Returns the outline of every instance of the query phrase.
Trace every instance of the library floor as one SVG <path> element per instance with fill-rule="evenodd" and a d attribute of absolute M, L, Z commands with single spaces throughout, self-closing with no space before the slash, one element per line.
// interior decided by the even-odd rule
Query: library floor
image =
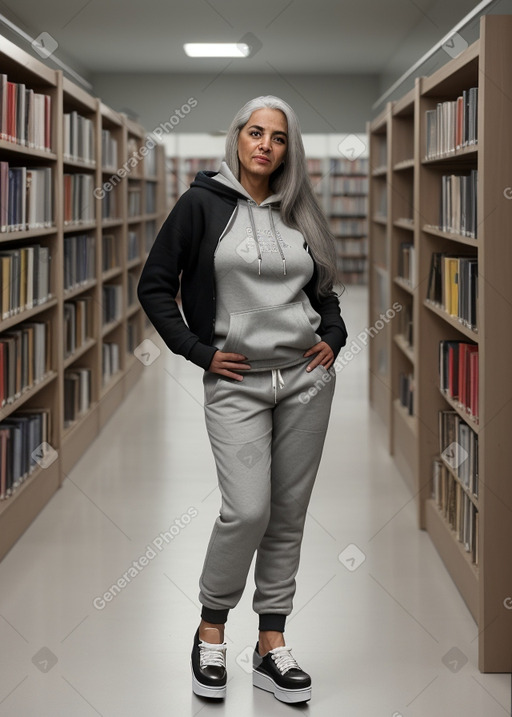
<path fill-rule="evenodd" d="M 367 405 L 367 346 L 338 373 L 335 401 L 322 463 L 308 513 L 294 610 L 287 623 L 286 639 L 300 665 L 313 675 L 313 695 L 310 703 L 292 706 L 278 702 L 271 694 L 252 687 L 250 663 L 258 623 L 251 607 L 253 584 L 251 571 L 243 599 L 230 615 L 226 630 L 228 646 L 228 696 L 223 703 L 210 703 L 192 695 L 189 656 L 199 617 L 197 580 L 219 501 L 213 462 L 203 420 L 201 371 L 171 353 L 155 338 L 163 353 L 144 369 L 141 380 L 32 525 L 0 564 L 0 715 L 11 717 L 181 717 L 220 714 L 230 717 L 265 715 L 306 714 L 322 717 L 503 717 L 510 714 L 510 675 L 480 674 L 477 668 L 477 628 L 426 533 L 416 529 L 414 502 L 386 450 L 385 429 Z M 366 290 L 349 287 L 342 303 L 352 340 L 366 327 Z M 126 572 L 124 589 L 112 587 Z"/>

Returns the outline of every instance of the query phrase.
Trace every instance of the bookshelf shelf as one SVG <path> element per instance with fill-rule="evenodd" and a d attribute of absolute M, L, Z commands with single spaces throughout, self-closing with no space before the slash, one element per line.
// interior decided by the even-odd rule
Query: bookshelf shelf
<path fill-rule="evenodd" d="M 402 309 L 371 342 L 369 367 L 370 403 L 389 429 L 389 449 L 417 504 L 418 527 L 427 531 L 478 625 L 478 668 L 483 672 L 512 672 L 512 615 L 502 601 L 512 594 L 512 570 L 507 557 L 512 540 L 512 482 L 508 479 L 512 462 L 512 378 L 511 365 L 512 285 L 510 281 L 512 217 L 504 189 L 510 185 L 512 104 L 506 100 L 512 81 L 512 15 L 486 15 L 480 18 L 480 39 L 428 77 L 416 77 L 414 88 L 398 101 L 389 102 L 377 118 L 368 124 L 370 165 L 380 169 L 371 173 L 369 214 L 370 294 L 369 326 L 398 301 Z M 473 471 L 478 461 L 478 498 L 467 487 L 442 458 L 448 440 L 469 449 L 470 462 L 463 470 Z M 462 379 L 454 387 L 464 393 L 464 402 L 478 407 L 478 420 L 473 419 L 464 406 L 440 389 L 440 354 L 450 360 Z M 435 150 L 436 122 L 452 117 L 459 149 L 427 159 Z M 446 487 L 456 505 L 457 531 L 452 529 L 454 503 L 445 512 L 437 506 L 434 488 L 434 466 L 446 470 Z M 449 226 L 478 227 L 478 239 L 439 229 L 440 205 L 445 209 L 442 221 Z M 403 394 L 413 401 L 415 428 L 409 422 Z M 460 362 L 456 348 L 468 343 L 476 345 L 470 361 L 463 349 Z M 448 202 L 463 187 L 464 211 Z M 467 175 L 472 181 L 451 183 L 444 179 Z M 478 331 L 461 322 L 460 315 L 478 323 Z M 440 342 L 453 342 L 449 351 L 440 353 Z M 415 216 L 413 228 L 403 224 L 403 217 Z M 418 277 L 407 286 L 401 276 Z M 473 549 L 467 552 L 459 536 Z"/>
<path fill-rule="evenodd" d="M 373 221 L 377 223 L 381 224 L 385 226 L 387 225 L 387 219 L 385 216 L 381 215 L 374 215 L 373 217 Z"/>
<path fill-rule="evenodd" d="M 167 214 L 164 195 L 164 148 L 162 144 L 139 156 L 137 167 L 128 175 L 117 174 L 136 147 L 141 149 L 146 131 L 126 116 L 115 111 L 63 76 L 62 72 L 51 69 L 8 40 L 0 36 L 0 57 L 7 80 L 16 86 L 9 103 L 23 85 L 33 100 L 25 106 L 34 108 L 34 116 L 24 126 L 37 131 L 27 137 L 34 147 L 0 138 L 0 156 L 12 167 L 25 167 L 32 172 L 19 170 L 20 189 L 26 176 L 29 212 L 16 222 L 36 227 L 29 230 L 1 232 L 4 277 L 7 269 L 12 272 L 10 304 L 28 305 L 39 295 L 50 294 L 50 299 L 0 321 L 0 331 L 9 333 L 4 344 L 11 353 L 24 342 L 32 353 L 39 376 L 41 359 L 51 357 L 50 371 L 0 410 L 0 421 L 14 417 L 20 408 L 55 451 L 56 460 L 47 467 L 35 470 L 13 493 L 0 501 L 0 560 L 31 523 L 131 389 L 140 374 L 132 365 L 128 375 L 126 358 L 150 331 L 137 308 L 126 309 L 127 285 L 137 279 L 141 261 L 127 263 L 129 243 L 128 221 L 136 221 L 141 250 L 147 250 Z M 120 288 L 116 298 L 119 320 L 102 327 L 104 287 L 110 280 Z M 113 234 L 119 265 L 111 272 L 102 272 L 104 235 Z M 87 410 L 68 426 L 64 424 L 77 406 L 74 391 L 68 392 L 76 379 L 80 382 L 80 395 Z M 83 337 L 73 322 L 73 311 L 81 322 L 85 310 L 87 339 L 69 356 L 65 356 L 66 347 Z M 128 217 L 128 187 L 140 188 L 140 207 L 137 218 Z M 34 200 L 50 180 L 51 207 Z M 49 345 L 41 357 L 42 333 L 36 324 L 45 323 Z M 6 476 L 6 489 L 16 477 L 11 455 Z M 49 277 L 36 262 L 41 251 L 44 261 L 49 254 Z M 103 371 L 116 371 L 116 377 L 103 388 Z M 102 200 L 92 192 L 106 186 L 111 184 Z M 65 291 L 64 286 L 84 277 L 89 279 Z M 80 195 L 77 203 L 70 201 L 77 188 Z M 7 421 L 3 431 L 14 431 Z"/>
<path fill-rule="evenodd" d="M 64 368 L 68 368 L 79 358 L 97 344 L 97 340 L 93 338 L 89 338 L 69 356 L 64 358 L 63 364 Z"/>
<path fill-rule="evenodd" d="M 142 263 L 143 259 L 140 257 L 135 257 L 127 262 L 127 266 L 128 270 L 130 270 L 137 267 Z"/>
<path fill-rule="evenodd" d="M 448 405 L 459 414 L 460 417 L 471 427 L 474 432 L 478 434 L 479 430 L 479 422 L 472 417 L 463 405 L 453 399 L 448 395 L 442 391 L 440 391 L 441 395 Z"/>
<path fill-rule="evenodd" d="M 408 280 L 403 278 L 399 276 L 395 276 L 393 280 L 395 284 L 405 291 L 409 293 L 412 297 L 414 294 L 414 289 Z"/>
<path fill-rule="evenodd" d="M 36 160 L 35 164 L 39 164 L 38 160 L 42 159 L 46 162 L 54 162 L 57 160 L 57 156 L 54 152 L 42 150 L 36 148 L 32 148 L 22 145 L 17 144 L 8 140 L 0 139 L 0 151 L 7 161 L 9 161 L 17 155 L 24 158 L 28 157 L 32 160 Z"/>
<path fill-rule="evenodd" d="M 126 314 L 127 318 L 130 318 L 139 311 L 141 307 L 137 304 L 132 304 L 127 307 Z"/>
<path fill-rule="evenodd" d="M 37 316 L 44 311 L 57 305 L 57 298 L 50 298 L 46 302 L 31 309 L 27 309 L 0 321 L 0 331 L 7 331 L 22 321 L 25 321 Z"/>
<path fill-rule="evenodd" d="M 424 300 L 424 306 L 442 319 L 447 323 L 472 341 L 477 342 L 479 341 L 479 336 L 478 332 L 466 326 L 458 320 L 458 318 L 447 313 L 444 308 L 437 305 L 428 300 Z"/>
<path fill-rule="evenodd" d="M 415 361 L 414 350 L 410 343 L 406 339 L 403 335 L 399 334 L 395 334 L 393 338 L 396 344 L 413 365 Z"/>
<path fill-rule="evenodd" d="M 20 396 L 16 398 L 13 402 L 5 405 L 0 409 L 0 421 L 4 420 L 15 411 L 21 407 L 35 395 L 50 383 L 57 377 L 57 372 L 52 370 L 48 372 L 42 379 L 31 386 L 23 390 Z"/>
<path fill-rule="evenodd" d="M 408 231 L 414 231 L 415 227 L 414 220 L 412 219 L 402 217 L 402 218 L 397 219 L 393 222 L 393 226 L 404 229 Z"/>

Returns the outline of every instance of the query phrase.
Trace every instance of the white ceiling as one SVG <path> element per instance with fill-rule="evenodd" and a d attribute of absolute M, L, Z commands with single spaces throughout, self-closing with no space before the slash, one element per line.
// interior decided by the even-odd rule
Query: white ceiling
<path fill-rule="evenodd" d="M 0 12 L 34 37 L 44 31 L 53 36 L 59 45 L 56 54 L 86 74 L 106 72 L 249 73 L 275 72 L 292 73 L 345 73 L 388 74 L 404 69 L 404 63 L 411 64 L 444 35 L 477 3 L 472 0 L 321 0 L 191 0 L 184 1 L 146 0 L 11 0 L 12 6 L 0 1 Z M 182 47 L 184 42 L 212 41 L 239 42 L 250 32 L 257 52 L 247 60 L 208 60 L 186 58 Z"/>

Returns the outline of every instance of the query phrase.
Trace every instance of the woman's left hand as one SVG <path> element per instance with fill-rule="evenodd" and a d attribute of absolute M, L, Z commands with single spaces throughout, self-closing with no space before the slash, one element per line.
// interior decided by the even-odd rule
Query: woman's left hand
<path fill-rule="evenodd" d="M 306 357 L 316 354 L 315 358 L 308 365 L 306 370 L 309 371 L 313 370 L 316 366 L 321 365 L 327 370 L 331 367 L 334 361 L 334 354 L 330 346 L 325 341 L 321 341 L 308 349 L 303 355 Z"/>

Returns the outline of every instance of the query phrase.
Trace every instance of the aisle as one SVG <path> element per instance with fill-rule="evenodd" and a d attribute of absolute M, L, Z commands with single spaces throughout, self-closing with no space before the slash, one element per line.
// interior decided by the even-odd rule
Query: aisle
<path fill-rule="evenodd" d="M 368 408 L 366 391 L 367 351 L 360 336 L 366 327 L 366 290 L 351 287 L 342 301 L 355 355 L 338 374 L 335 402 L 323 460 L 308 514 L 294 610 L 287 624 L 286 638 L 300 664 L 313 675 L 313 698 L 307 706 L 291 707 L 252 687 L 248 666 L 256 638 L 257 620 L 251 609 L 253 582 L 251 574 L 242 600 L 231 614 L 227 626 L 229 685 L 225 705 L 205 703 L 191 694 L 189 656 L 199 613 L 197 580 L 219 500 L 211 454 L 203 421 L 201 370 L 168 352 L 157 338 L 162 353 L 144 372 L 140 382 L 46 507 L 0 565 L 0 715 L 11 717 L 182 717 L 217 714 L 227 717 L 308 714 L 315 717 L 428 717 L 434 715 L 504 717 L 510 711 L 510 675 L 481 675 L 476 667 L 478 630 L 427 535 L 416 528 L 415 504 L 387 452 L 383 427 Z"/>

